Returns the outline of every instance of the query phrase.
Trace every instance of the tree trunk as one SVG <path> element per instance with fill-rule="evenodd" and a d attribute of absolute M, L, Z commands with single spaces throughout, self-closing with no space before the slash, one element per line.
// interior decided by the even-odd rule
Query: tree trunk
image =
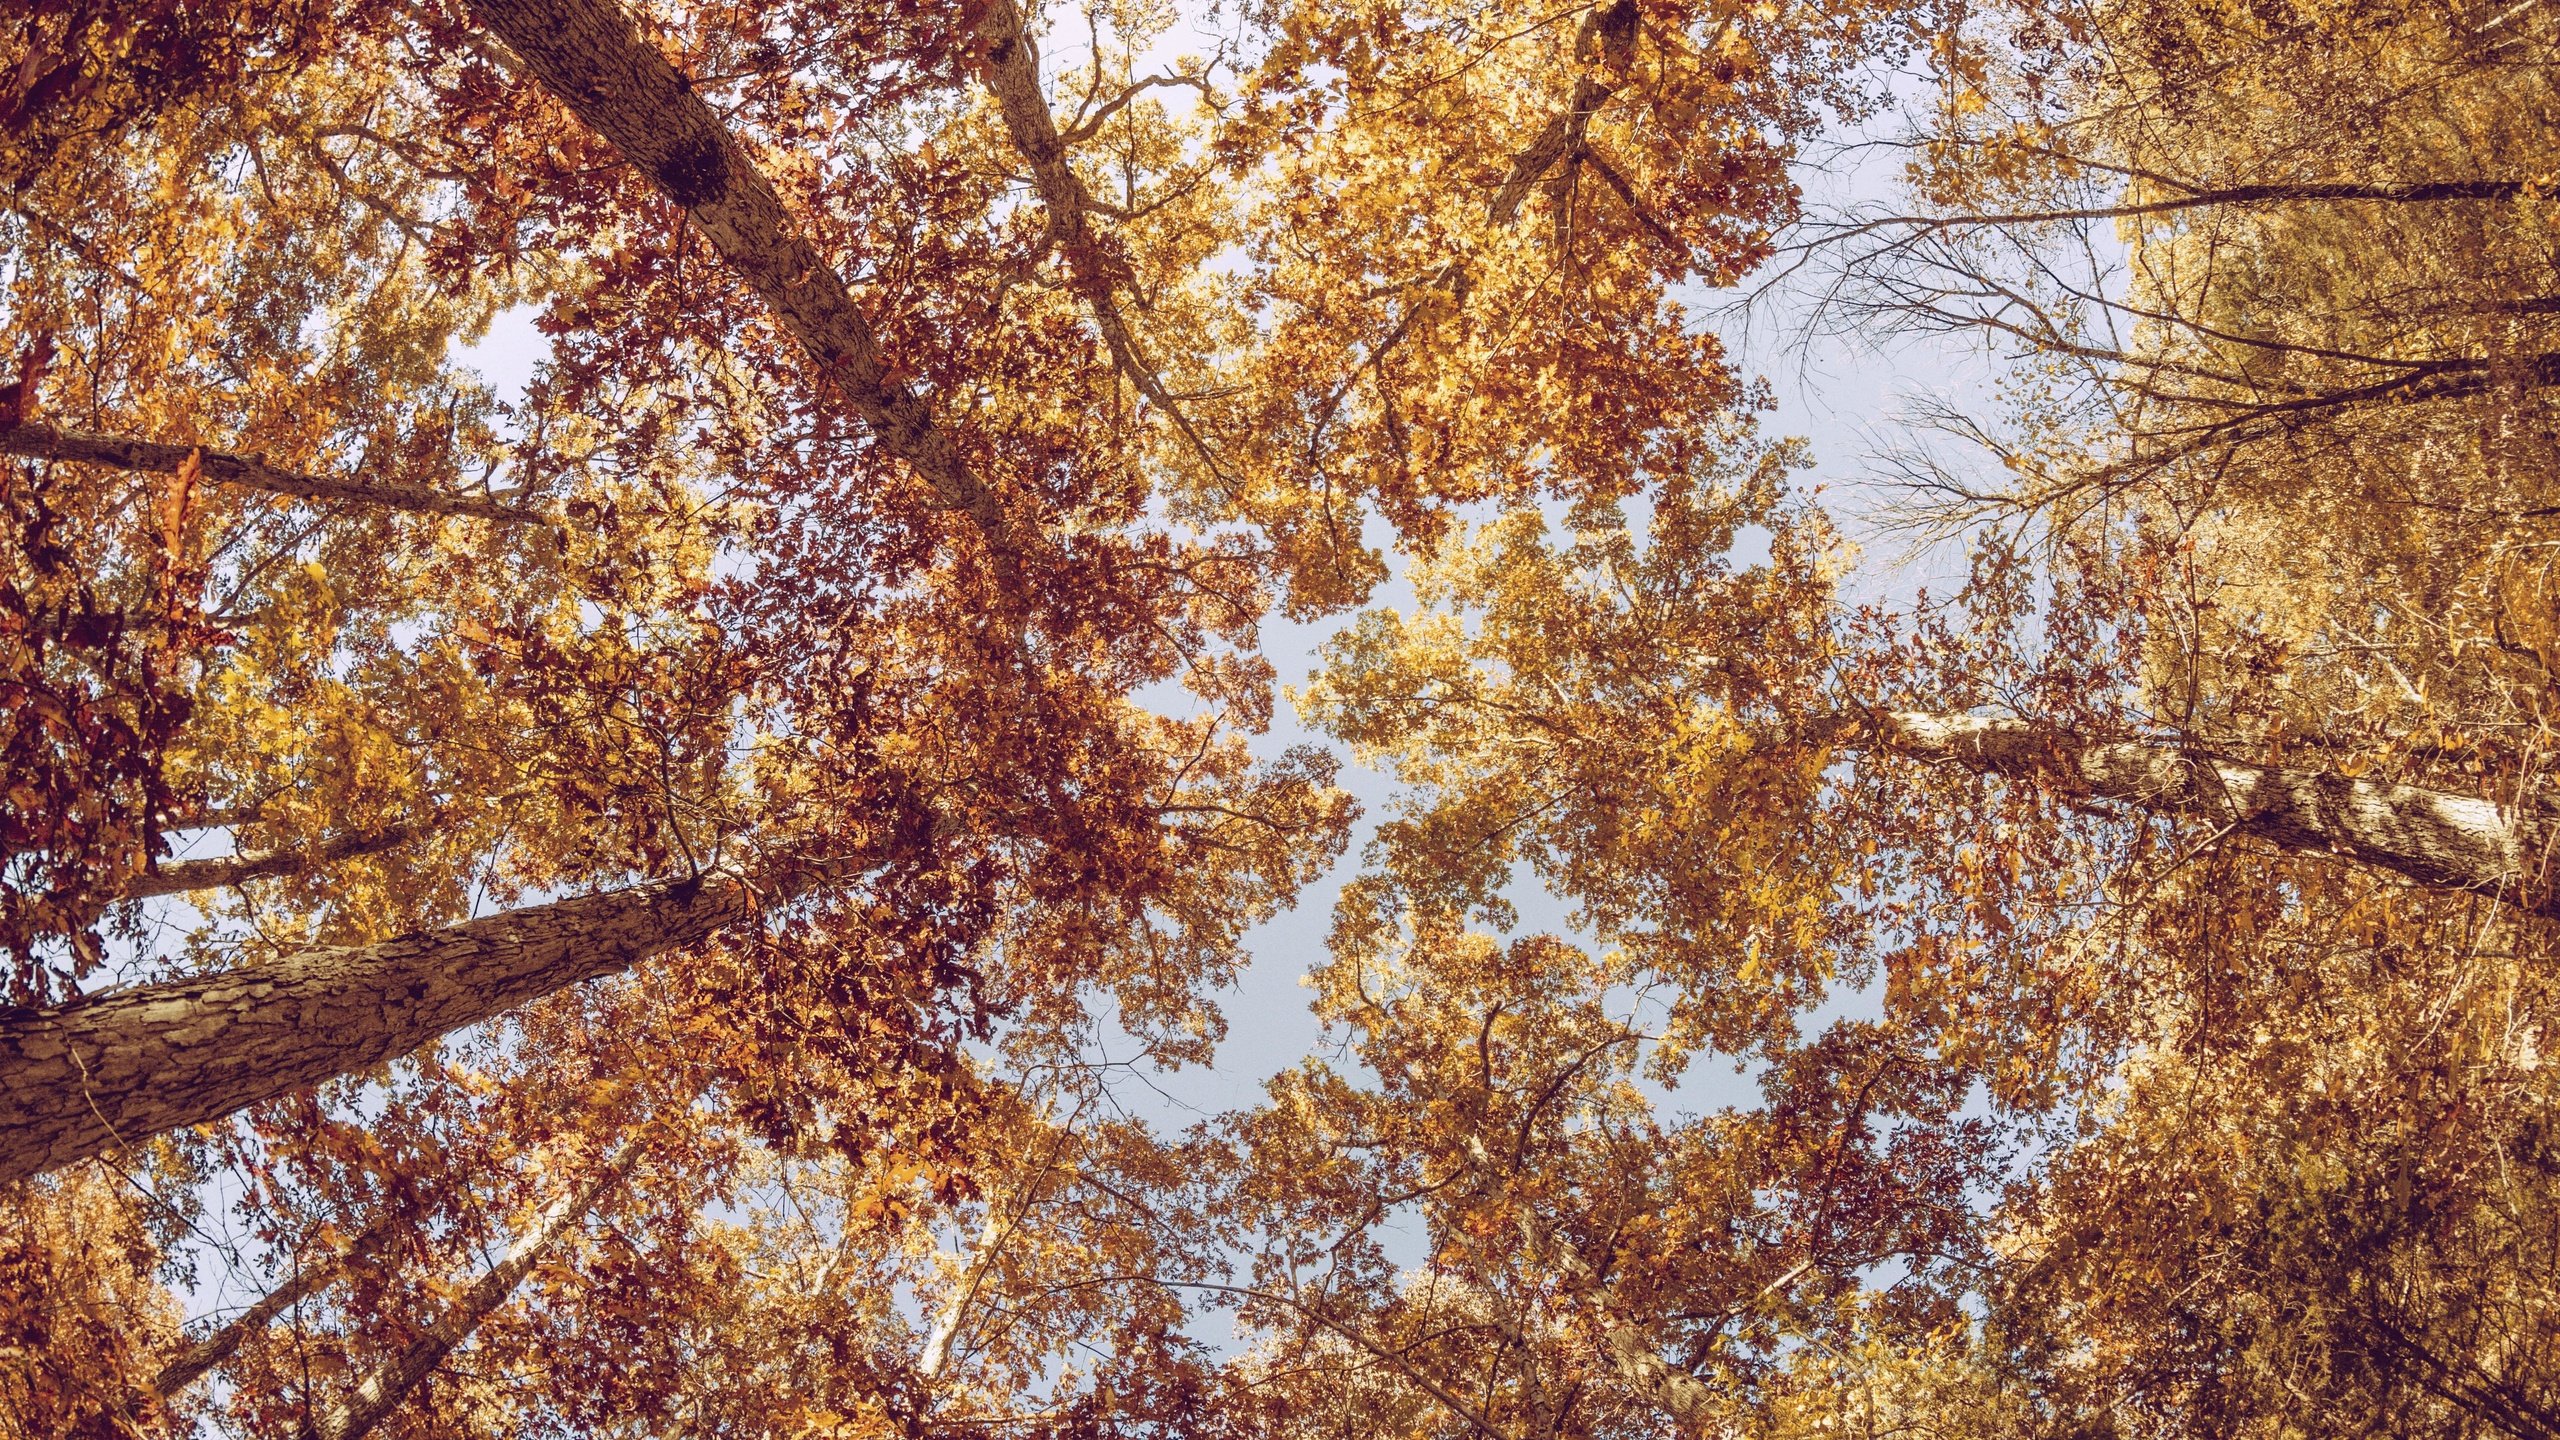
<path fill-rule="evenodd" d="M 1920 758 L 1953 762 L 1976 770 L 2041 781 L 2074 798 L 2119 802 L 2154 811 L 2195 816 L 2292 852 L 2341 856 L 2398 873 L 2427 887 L 2481 893 L 2535 914 L 2560 915 L 2560 901 L 2549 882 L 2559 818 L 2538 808 L 2517 809 L 2485 798 L 2328 772 L 2257 764 L 2152 741 L 2092 741 L 2056 728 L 2018 720 L 1905 711 L 1884 713 L 1861 722 L 1868 746 Z"/>
<path fill-rule="evenodd" d="M 927 405 L 890 374 L 871 328 L 838 273 L 800 231 L 747 151 L 660 50 L 639 33 L 614 0 L 472 0 L 471 13 L 514 52 L 542 85 L 686 211 L 695 226 L 744 278 L 821 367 L 890 452 L 901 458 L 931 487 L 942 505 L 970 517 L 1000 560 L 1022 548 L 997 498 L 970 469 Z"/>
<path fill-rule="evenodd" d="M 916 1369 L 929 1388 L 940 1380 L 970 1306 L 977 1294 L 1010 1229 L 1009 1219 L 996 1199 L 990 1198 L 980 1233 L 957 1285 L 946 1299 L 929 1332 Z"/>
<path fill-rule="evenodd" d="M 2539 181 L 2483 179 L 2401 183 L 2381 182 L 2272 182 L 2192 189 L 2166 177 L 2143 176 L 2158 188 L 2175 188 L 2178 192 L 2158 198 L 2095 206 L 1949 215 L 1892 215 L 1850 224 L 1824 237 L 1828 243 L 1884 230 L 1937 231 L 2127 219 L 2216 207 L 2255 207 L 2293 203 L 2356 202 L 2387 204 L 2433 204 L 2455 202 L 2503 203 L 2538 194 Z"/>
<path fill-rule="evenodd" d="M 1489 219 L 1502 226 L 1514 223 L 1530 189 L 1561 160 L 1569 161 L 1581 149 L 1591 116 L 1615 94 L 1615 86 L 1592 73 L 1578 78 L 1564 112 L 1554 116 L 1512 164 L 1488 208 Z M 1620 75 L 1633 56 L 1639 17 L 1634 5 L 1622 2 L 1591 10 L 1576 33 L 1576 62 L 1600 59 L 1608 74 Z"/>
<path fill-rule="evenodd" d="M 1571 1241 L 1555 1235 L 1553 1218 L 1525 1209 L 1516 1216 L 1526 1255 L 1533 1264 L 1560 1273 L 1583 1302 L 1582 1312 L 1596 1330 L 1610 1369 L 1622 1385 L 1672 1418 L 1679 1434 L 1702 1437 L 1713 1430 L 1721 1414 L 1716 1389 L 1688 1370 L 1662 1359 L 1648 1333 L 1618 1316 L 1609 1287 L 1575 1249 Z M 1475 1168 L 1484 1175 L 1484 1156 L 1490 1153 L 1477 1138 Z"/>
<path fill-rule="evenodd" d="M 304 1422 L 299 1440 L 361 1440 L 394 1409 L 502 1304 L 558 1238 L 576 1225 L 596 1201 L 626 1177 L 641 1153 L 640 1144 L 626 1141 L 616 1159 L 585 1185 L 553 1202 L 533 1229 L 520 1238 L 501 1261 L 480 1278 L 422 1334 L 389 1363 L 369 1375 L 342 1401 Z"/>
<path fill-rule="evenodd" d="M 743 921 L 786 894 L 758 893 L 732 877 L 657 883 L 521 909 L 364 946 L 310 948 L 264 964 L 104 993 L 49 1007 L 0 1010 L 0 1182 L 100 1154 L 169 1129 L 218 1119 L 250 1105 L 408 1053 L 435 1038 L 575 983 L 615 972 Z"/>
<path fill-rule="evenodd" d="M 548 524 L 546 515 L 492 498 L 440 492 L 411 486 L 313 476 L 279 470 L 255 458 L 221 451 L 64 430 L 33 421 L 0 425 L 0 453 L 43 459 L 87 463 L 131 471 L 175 473 L 190 454 L 198 454 L 201 473 L 208 479 L 272 493 L 309 499 L 350 501 L 421 513 L 477 518 L 512 524 Z"/>
<path fill-rule="evenodd" d="M 292 1276 L 225 1325 L 188 1348 L 155 1377 L 154 1388 L 163 1399 L 174 1398 L 208 1371 L 227 1360 L 249 1336 L 261 1332 L 285 1311 L 324 1286 L 344 1269 L 349 1260 L 372 1252 L 392 1230 L 389 1220 L 378 1221 L 336 1252 L 315 1258 L 298 1268 Z"/>

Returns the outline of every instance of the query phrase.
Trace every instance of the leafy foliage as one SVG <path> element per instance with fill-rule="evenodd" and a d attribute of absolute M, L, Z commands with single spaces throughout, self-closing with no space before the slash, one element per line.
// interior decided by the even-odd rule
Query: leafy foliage
<path fill-rule="evenodd" d="M 0 1192 L 0 1415 L 28 1435 L 1058 1435 L 2559 1434 L 2553 1239 L 2550 728 L 2551 38 L 2539 7 L 2001 3 L 1245 4 L 637 6 L 582 0 L 129 7 L 39 4 L 0 40 L 1 312 L 25 347 L 0 409 L 1 1089 L 29 1113 L 182 1084 L 119 1058 L 228 1041 L 222 996 L 341 986 L 408 1041 L 288 1034 L 321 1085 L 218 1104 Z M 1832 315 L 1994 337 L 2008 409 L 1939 416 L 1999 472 L 1907 453 L 1920 519 L 1968 550 L 1956 595 L 1859 605 L 1841 582 L 1860 558 L 1700 310 L 1709 291 L 1830 258 Z M 1346 759 L 1390 784 L 1305 978 L 1328 1043 L 1233 1110 L 1171 1125 L 1143 1094 L 1213 1061 L 1260 927 L 1335 871 L 1360 830 Z M 1805 149 L 1912 96 L 1907 213 L 1808 218 L 1796 182 Z M 438 1037 L 396 1025 L 465 960 L 541 971 Z M 718 933 L 624 935 L 613 896 L 733 897 Z M 457 358 L 498 325 L 534 327 L 548 354 L 505 396 Z M 1268 630 L 1328 627 L 1286 745 Z M 566 895 L 630 964 L 601 980 L 554 952 Z M 124 1046 L 60 1039 L 101 1014 L 135 1016 Z M 1165 60 L 1186 20 L 1214 26 L 1214 53 Z"/>

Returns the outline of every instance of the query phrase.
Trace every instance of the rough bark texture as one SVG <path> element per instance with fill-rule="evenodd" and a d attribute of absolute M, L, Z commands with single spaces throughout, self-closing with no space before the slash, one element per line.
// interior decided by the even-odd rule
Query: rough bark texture
<path fill-rule="evenodd" d="M 974 474 L 925 402 L 892 377 L 871 328 L 839 275 L 794 223 L 769 180 L 687 79 L 611 0 L 474 0 L 471 13 L 510 47 L 539 82 L 688 213 L 693 224 L 754 289 L 839 389 L 888 451 L 902 459 L 931 487 L 942 506 L 967 514 L 1000 557 L 1022 548 L 996 495 Z"/>
<path fill-rule="evenodd" d="M 422 1334 L 389 1363 L 367 1376 L 347 1397 L 306 1421 L 300 1432 L 301 1440 L 361 1440 L 393 1410 L 504 1302 L 551 1246 L 582 1219 L 594 1203 L 626 1177 L 642 1151 L 638 1144 L 626 1142 L 615 1159 L 587 1183 L 554 1202 L 532 1228 Z"/>
<path fill-rule="evenodd" d="M 220 1118 L 242 1108 L 406 1053 L 428 1041 L 569 985 L 621 970 L 643 958 L 691 943 L 758 914 L 761 897 L 725 876 L 659 883 L 531 907 L 359 947 L 318 947 L 265 964 L 96 995 L 53 1007 L 0 1010 L 0 1182 L 100 1154 L 158 1132 Z"/>
<path fill-rule="evenodd" d="M 155 1377 L 154 1388 L 163 1399 L 175 1397 L 211 1369 L 227 1360 L 247 1337 L 261 1332 L 284 1312 L 325 1285 L 345 1268 L 348 1259 L 371 1253 L 391 1231 L 388 1222 L 378 1222 L 339 1250 L 312 1258 L 283 1283 L 228 1322 L 186 1350 Z"/>
<path fill-rule="evenodd" d="M 333 862 L 387 851 L 418 837 L 420 829 L 406 826 L 345 836 L 305 850 L 283 850 L 233 856 L 169 862 L 133 879 L 123 890 L 123 899 L 140 899 L 236 885 L 252 879 L 304 873 Z"/>
<path fill-rule="evenodd" d="M 2294 852 L 2337 855 L 2401 874 L 2425 886 L 2481 893 L 2538 914 L 2560 914 L 2560 900 L 2550 883 L 2552 851 L 2560 841 L 2560 824 L 2541 810 L 2520 811 L 2484 798 L 2328 772 L 2263 765 L 2147 741 L 2094 741 L 2024 720 L 1890 711 L 1867 722 L 1868 743 L 1904 754 L 2053 784 L 2064 794 L 2195 816 Z"/>
<path fill-rule="evenodd" d="M 130 471 L 175 473 L 190 454 L 200 454 L 200 473 L 211 480 L 298 498 L 350 501 L 421 513 L 476 518 L 512 524 L 547 524 L 544 514 L 491 498 L 454 494 L 361 479 L 334 479 L 279 470 L 256 458 L 221 451 L 65 430 L 44 424 L 31 422 L 0 425 L 0 453 L 34 458 L 95 464 Z"/>

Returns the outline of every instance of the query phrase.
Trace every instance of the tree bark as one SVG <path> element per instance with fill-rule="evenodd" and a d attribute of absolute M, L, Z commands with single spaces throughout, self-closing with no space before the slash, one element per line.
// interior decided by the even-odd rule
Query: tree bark
<path fill-rule="evenodd" d="M 551 524 L 544 514 L 493 499 L 371 481 L 334 479 L 279 470 L 258 459 L 222 451 L 66 430 L 36 422 L 0 425 L 0 453 L 33 458 L 94 464 L 129 471 L 175 473 L 190 454 L 198 454 L 201 473 L 208 479 L 296 498 L 351 501 L 419 513 L 476 518 L 511 524 Z"/>
<path fill-rule="evenodd" d="M 1881 713 L 1860 723 L 1869 747 L 2053 785 L 2063 795 L 2198 817 L 2291 852 L 2340 856 L 2397 873 L 2428 887 L 2481 893 L 2535 914 L 2560 915 L 2560 899 L 2551 887 L 2553 851 L 2560 843 L 2560 817 L 2537 807 L 2517 808 L 2486 798 L 2323 771 L 2258 764 L 2153 741 L 2095 741 L 2049 726 L 2011 719 L 1903 711 Z"/>
<path fill-rule="evenodd" d="M 958 1282 L 938 1313 L 922 1349 L 917 1371 L 929 1387 L 939 1382 L 968 1311 L 1011 1228 L 1011 1219 L 997 1200 L 990 1198 L 982 1227 Z"/>
<path fill-rule="evenodd" d="M 278 1316 L 328 1283 L 355 1257 L 371 1253 L 392 1230 L 388 1219 L 375 1223 L 339 1250 L 302 1265 L 284 1282 L 227 1323 L 189 1348 L 156 1375 L 153 1388 L 164 1399 L 174 1397 L 210 1370 L 228 1359 L 248 1337 L 264 1330 Z"/>
<path fill-rule="evenodd" d="M 134 878 L 123 888 L 122 899 L 138 899 L 234 886 L 251 879 L 300 874 L 340 860 L 381 853 L 418 837 L 421 831 L 415 826 L 396 826 L 387 829 L 350 834 L 307 849 L 270 851 L 244 855 L 169 862 Z"/>
<path fill-rule="evenodd" d="M 299 1440 L 362 1440 L 508 1298 L 555 1241 L 580 1221 L 595 1202 L 626 1177 L 642 1151 L 638 1142 L 626 1142 L 615 1159 L 589 1182 L 552 1203 L 535 1226 L 510 1247 L 508 1253 L 392 1361 L 366 1377 L 348 1396 L 302 1425 Z"/>
<path fill-rule="evenodd" d="M 1524 1207 L 1516 1216 L 1525 1255 L 1533 1265 L 1561 1274 L 1571 1290 L 1583 1300 L 1582 1312 L 1596 1331 L 1609 1367 L 1620 1383 L 1672 1418 L 1682 1435 L 1704 1436 L 1714 1427 L 1719 1411 L 1716 1389 L 1690 1371 L 1662 1359 L 1648 1333 L 1618 1316 L 1608 1283 L 1581 1257 L 1570 1239 L 1556 1235 L 1555 1218 Z M 1492 1152 L 1480 1135 L 1471 1138 L 1470 1165 L 1490 1186 L 1501 1189 L 1504 1183 L 1487 1164 Z"/>
<path fill-rule="evenodd" d="M 734 877 L 714 876 L 637 887 L 534 906 L 364 946 L 310 948 L 264 964 L 104 993 L 49 1007 L 0 1010 L 0 1182 L 101 1154 L 161 1131 L 218 1119 L 247 1106 L 408 1053 L 426 1042 L 572 984 L 614 972 L 752 918 L 791 889 L 754 891 Z"/>
<path fill-rule="evenodd" d="M 888 451 L 907 462 L 945 507 L 969 516 L 1000 561 L 1024 548 L 996 495 L 971 469 L 928 405 L 893 377 L 868 323 L 840 276 L 793 222 L 768 178 L 685 77 L 611 0 L 473 0 L 471 10 L 575 116 L 657 184 L 758 294 L 840 390 Z"/>

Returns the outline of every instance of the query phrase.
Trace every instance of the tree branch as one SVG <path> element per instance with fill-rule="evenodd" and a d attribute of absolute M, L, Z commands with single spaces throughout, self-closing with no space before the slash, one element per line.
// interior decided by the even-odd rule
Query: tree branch
<path fill-rule="evenodd" d="M 1612 84 L 1588 73 L 1577 80 L 1565 110 L 1554 116 L 1514 161 L 1487 210 L 1492 221 L 1503 226 L 1513 223 L 1529 191 L 1558 161 L 1581 148 L 1590 118 L 1616 91 Z M 1587 16 L 1576 34 L 1576 60 L 1590 61 L 1596 52 L 1607 68 L 1617 72 L 1631 58 L 1639 31 L 1639 13 L 1633 0 L 1620 0 Z"/>
<path fill-rule="evenodd" d="M 2253 184 L 2194 190 L 2158 200 L 2085 207 L 1959 215 L 1881 215 L 1821 232 L 1817 243 L 1832 244 L 1889 229 L 1923 232 L 2133 218 L 2208 208 L 2310 202 L 2442 203 L 2456 201 L 2504 201 L 2544 193 L 2546 188 L 2528 180 L 2470 180 L 2399 183 L 2309 182 Z"/>
<path fill-rule="evenodd" d="M 1151 365 L 1118 303 L 1116 280 L 1103 256 L 1091 220 L 1093 201 L 1068 160 L 1068 139 L 1059 133 L 1040 83 L 1037 52 L 1022 14 L 1012 0 L 990 0 L 980 15 L 977 31 L 987 47 L 981 78 L 998 103 L 1009 137 L 1030 168 L 1033 182 L 1049 214 L 1052 233 L 1067 259 L 1071 284 L 1093 314 L 1118 372 L 1169 418 L 1214 477 L 1224 478 L 1223 468 Z"/>
<path fill-rule="evenodd" d="M 419 513 L 475 518 L 510 524 L 555 524 L 550 516 L 492 497 L 475 497 L 377 481 L 334 479 L 279 470 L 256 458 L 228 452 L 67 430 L 33 421 L 0 425 L 0 453 L 42 459 L 95 464 L 126 471 L 175 473 L 190 454 L 199 454 L 201 473 L 208 479 L 295 498 L 348 501 Z"/>
<path fill-rule="evenodd" d="M 425 832 L 418 826 L 395 826 L 344 835 L 308 849 L 285 849 L 252 854 L 169 862 L 131 880 L 122 892 L 122 899 L 138 899 L 228 887 L 253 879 L 302 874 L 337 861 L 385 852 L 417 838 Z"/>
<path fill-rule="evenodd" d="M 196 1343 L 159 1372 L 152 1385 L 163 1399 L 176 1396 L 208 1371 L 226 1361 L 248 1337 L 264 1330 L 275 1318 L 335 1278 L 352 1259 L 371 1253 L 392 1232 L 389 1219 L 379 1220 L 343 1247 L 298 1268 L 288 1279 L 223 1326 Z"/>
<path fill-rule="evenodd" d="M 776 314 L 889 452 L 901 459 L 926 483 L 940 506 L 972 521 L 1000 568 L 1009 570 L 1031 545 L 996 493 L 973 469 L 928 404 L 894 376 L 872 329 L 844 282 L 785 210 L 773 185 L 684 76 L 611 0 L 473 0 L 472 13 L 514 51 L 529 71 L 579 119 L 657 184 Z"/>
<path fill-rule="evenodd" d="M 350 1394 L 318 1416 L 307 1418 L 299 1433 L 301 1440 L 361 1440 L 443 1362 L 444 1358 L 509 1297 L 544 1254 L 563 1234 L 576 1225 L 601 1197 L 625 1179 L 643 1152 L 637 1141 L 626 1141 L 614 1159 L 585 1185 L 557 1199 L 530 1230 L 422 1334 L 389 1363 L 368 1375 Z"/>

